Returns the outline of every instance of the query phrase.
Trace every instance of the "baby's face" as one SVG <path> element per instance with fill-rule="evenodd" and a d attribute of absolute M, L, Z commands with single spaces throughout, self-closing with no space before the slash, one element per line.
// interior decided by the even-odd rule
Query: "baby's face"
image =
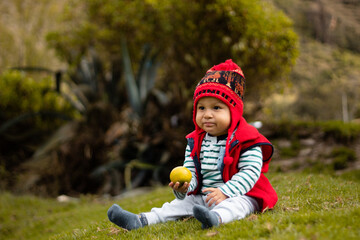
<path fill-rule="evenodd" d="M 225 103 L 218 99 L 214 97 L 202 97 L 198 102 L 196 108 L 196 122 L 199 127 L 208 133 L 213 136 L 218 136 L 226 134 L 231 122 L 231 115 L 229 107 Z"/>

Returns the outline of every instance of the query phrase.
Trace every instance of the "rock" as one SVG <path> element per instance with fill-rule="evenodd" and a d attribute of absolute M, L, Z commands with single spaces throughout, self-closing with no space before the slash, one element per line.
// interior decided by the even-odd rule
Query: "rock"
<path fill-rule="evenodd" d="M 65 195 L 61 195 L 57 197 L 57 201 L 62 203 L 77 202 L 80 200 L 77 198 L 72 197 Z"/>
<path fill-rule="evenodd" d="M 299 153 L 299 157 L 305 157 L 310 155 L 312 151 L 312 149 L 310 148 L 303 148 L 305 149 L 301 149 Z"/>
<path fill-rule="evenodd" d="M 291 142 L 290 140 L 282 139 L 280 140 L 279 140 L 277 144 L 279 148 L 287 148 L 291 147 Z"/>
<path fill-rule="evenodd" d="M 311 146 L 315 145 L 316 141 L 314 139 L 310 138 L 306 139 L 302 139 L 300 140 L 300 144 L 306 146 Z"/>

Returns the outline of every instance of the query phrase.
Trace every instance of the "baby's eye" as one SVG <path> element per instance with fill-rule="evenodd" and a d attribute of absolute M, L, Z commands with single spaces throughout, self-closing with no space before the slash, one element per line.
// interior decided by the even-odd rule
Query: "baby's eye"
<path fill-rule="evenodd" d="M 217 110 L 221 109 L 221 107 L 219 106 L 214 106 L 214 109 Z"/>
<path fill-rule="evenodd" d="M 204 110 L 204 107 L 202 106 L 198 106 L 199 111 L 200 110 Z"/>

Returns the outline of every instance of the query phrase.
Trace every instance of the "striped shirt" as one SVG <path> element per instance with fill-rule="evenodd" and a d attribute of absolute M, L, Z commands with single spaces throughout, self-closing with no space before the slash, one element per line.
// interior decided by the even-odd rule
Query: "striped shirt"
<path fill-rule="evenodd" d="M 247 192 L 251 190 L 259 178 L 261 171 L 263 161 L 262 156 L 262 152 L 260 147 L 255 147 L 241 154 L 238 166 L 239 172 L 232 176 L 232 177 L 228 182 L 224 183 L 221 170 L 223 166 L 223 160 L 225 152 L 226 139 L 219 139 L 216 137 L 206 134 L 202 143 L 200 154 L 201 169 L 201 173 L 203 177 L 202 190 L 209 187 L 218 188 L 228 197 L 234 197 L 246 194 Z M 190 170 L 193 176 L 188 189 L 188 192 L 195 190 L 198 184 L 193 160 L 190 156 L 190 148 L 188 144 L 186 149 L 185 156 L 184 166 Z M 179 199 L 185 198 L 185 194 L 174 191 L 175 196 Z"/>

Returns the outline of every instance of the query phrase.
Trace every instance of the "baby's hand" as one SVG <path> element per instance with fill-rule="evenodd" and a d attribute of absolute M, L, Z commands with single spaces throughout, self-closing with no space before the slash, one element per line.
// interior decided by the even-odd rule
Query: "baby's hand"
<path fill-rule="evenodd" d="M 203 193 L 209 192 L 211 193 L 207 193 L 206 203 L 210 206 L 215 203 L 217 205 L 224 200 L 228 198 L 219 188 L 205 188 L 203 191 Z"/>
<path fill-rule="evenodd" d="M 189 183 L 187 182 L 186 182 L 182 185 L 180 187 L 180 183 L 178 182 L 175 183 L 171 182 L 170 181 L 169 185 L 173 190 L 179 192 L 183 193 L 187 193 L 188 187 L 189 187 Z"/>

